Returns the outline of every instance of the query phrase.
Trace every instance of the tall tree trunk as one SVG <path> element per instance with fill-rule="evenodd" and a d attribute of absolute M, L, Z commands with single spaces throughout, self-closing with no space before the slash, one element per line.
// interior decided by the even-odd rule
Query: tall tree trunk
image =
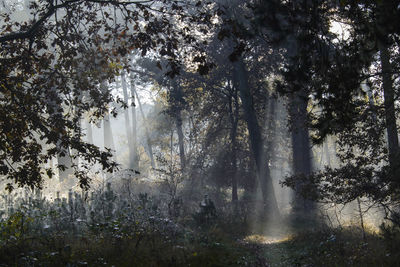
<path fill-rule="evenodd" d="M 273 94 L 269 94 L 267 99 L 268 107 L 269 109 L 265 119 L 265 122 L 267 126 L 266 149 L 266 154 L 269 155 L 269 161 L 272 168 L 271 173 L 271 177 L 272 183 L 279 187 L 279 181 L 277 177 L 277 168 L 273 165 L 277 160 L 276 155 L 276 151 L 277 136 L 276 129 L 278 117 L 276 114 L 277 110 L 277 98 Z M 280 201 L 281 203 L 284 201 Z M 278 203 L 278 198 L 277 201 Z"/>
<path fill-rule="evenodd" d="M 156 167 L 153 155 L 151 139 L 150 138 L 149 131 L 147 127 L 146 121 L 147 121 L 144 113 L 140 99 L 136 90 L 134 87 L 132 87 L 134 91 L 136 98 L 138 102 L 139 108 L 142 118 L 145 130 L 146 139 L 147 145 L 147 149 L 148 153 L 151 163 L 151 165 L 153 169 Z"/>
<path fill-rule="evenodd" d="M 115 151 L 115 147 L 113 139 L 112 127 L 111 126 L 109 114 L 106 114 L 103 119 L 103 132 L 104 144 L 104 148 L 107 148 L 113 150 L 111 151 Z M 108 173 L 108 171 L 105 175 L 107 179 L 111 177 L 111 173 Z"/>
<path fill-rule="evenodd" d="M 59 174 L 59 181 L 62 182 L 67 179 L 70 175 L 74 173 L 72 166 L 73 161 L 71 157 L 70 148 L 63 146 L 61 141 L 59 140 L 56 145 L 59 152 L 57 155 L 57 166 L 62 166 L 61 168 L 57 167 Z M 49 99 L 48 105 L 55 112 L 49 115 L 57 117 L 64 119 L 63 111 L 63 107 L 59 104 L 58 100 L 62 102 L 62 98 L 56 90 L 52 87 L 53 92 L 56 97 Z M 63 131 L 66 131 L 64 124 L 62 124 L 57 127 L 61 127 Z"/>
<path fill-rule="evenodd" d="M 114 150 L 115 150 L 115 148 L 110 120 L 109 114 L 108 113 L 104 116 L 103 121 L 103 133 L 104 143 L 104 147 L 107 148 Z M 107 86 L 105 81 L 103 81 L 100 86 L 101 86 L 101 90 L 104 92 L 108 90 Z"/>
<path fill-rule="evenodd" d="M 67 179 L 68 179 L 69 175 L 72 175 L 73 173 L 72 163 L 72 159 L 70 155 L 70 149 L 68 148 L 61 148 L 62 152 L 63 150 L 63 155 L 57 155 L 58 166 L 64 166 L 64 168 L 59 169 L 59 181 L 62 182 Z"/>
<path fill-rule="evenodd" d="M 394 100 L 395 98 L 394 94 L 392 76 L 391 72 L 392 70 L 390 62 L 390 56 L 387 45 L 381 40 L 378 40 L 378 46 L 380 54 L 380 58 L 382 70 L 382 79 L 384 95 L 385 117 L 388 140 L 389 162 L 393 172 L 397 172 L 399 165 L 396 159 L 398 155 L 398 149 L 399 147 L 396 120 Z"/>
<path fill-rule="evenodd" d="M 112 129 L 110 121 L 110 117 L 108 113 L 107 115 L 104 116 L 103 121 L 103 133 L 104 143 L 104 147 L 112 150 L 115 151 L 115 147 L 113 137 Z"/>
<path fill-rule="evenodd" d="M 330 153 L 329 148 L 329 139 L 327 138 L 324 143 L 323 145 L 323 149 L 325 154 L 325 161 L 326 165 L 330 167 L 332 166 L 331 161 Z"/>
<path fill-rule="evenodd" d="M 184 145 L 184 136 L 182 128 L 182 121 L 181 112 L 179 111 L 177 111 L 175 115 L 177 132 L 178 136 L 178 140 L 180 157 L 180 163 L 182 171 L 184 169 L 185 169 L 186 162 L 185 158 Z"/>
<path fill-rule="evenodd" d="M 182 126 L 183 125 L 182 120 L 182 105 L 184 101 L 183 98 L 183 93 L 181 88 L 178 84 L 175 78 L 172 82 L 172 87 L 173 87 L 171 91 L 172 95 L 172 99 L 174 107 L 174 114 L 176 126 L 178 137 L 179 152 L 180 156 L 180 161 L 181 169 L 184 170 L 185 168 L 186 162 L 184 144 L 184 136 Z"/>
<path fill-rule="evenodd" d="M 268 100 L 269 106 L 269 113 L 267 118 L 268 122 L 268 130 L 270 134 L 268 139 L 267 142 L 267 155 L 271 155 L 271 159 L 270 157 L 271 162 L 275 162 L 275 142 L 274 138 L 276 134 L 275 132 L 276 130 L 276 119 L 277 121 L 276 114 L 276 108 L 277 100 L 274 95 L 270 95 Z"/>
<path fill-rule="evenodd" d="M 130 86 L 131 91 L 131 95 L 132 103 L 131 108 L 132 128 L 132 136 L 133 150 L 133 154 L 134 166 L 139 169 L 139 159 L 138 154 L 137 135 L 137 129 L 136 108 L 136 104 L 135 89 L 134 91 L 135 86 L 134 81 L 132 76 L 131 78 L 131 88 Z"/>
<path fill-rule="evenodd" d="M 239 108 L 238 95 L 237 88 L 230 88 L 233 90 L 232 95 L 229 100 L 229 114 L 231 126 L 230 136 L 231 144 L 231 168 L 232 190 L 232 202 L 236 204 L 238 200 L 238 188 L 237 165 L 237 131 L 239 115 Z"/>
<path fill-rule="evenodd" d="M 248 77 L 246 68 L 242 58 L 241 57 L 238 61 L 234 62 L 234 76 L 237 82 L 237 85 L 239 89 L 246 121 L 249 133 L 249 139 L 256 165 L 259 182 L 261 189 L 265 208 L 269 208 L 267 211 L 271 213 L 273 218 L 279 217 L 279 211 L 268 164 L 268 156 L 265 150 L 261 133 L 261 129 L 258 123 L 253 104 L 253 100 L 248 82 Z"/>
<path fill-rule="evenodd" d="M 115 151 L 115 147 L 114 143 L 110 117 L 108 113 L 104 116 L 103 121 L 103 132 L 104 148 L 107 148 L 113 150 L 111 151 Z M 107 90 L 108 90 L 107 87 L 106 82 L 102 82 L 101 85 L 103 92 Z M 111 173 L 108 173 L 108 171 L 105 175 L 107 180 L 110 176 L 111 178 Z M 114 152 L 113 155 L 114 157 Z"/>
<path fill-rule="evenodd" d="M 125 126 L 128 144 L 129 154 L 128 168 L 131 169 L 137 168 L 136 167 L 134 163 L 134 149 L 132 139 L 131 126 L 129 116 L 129 110 L 125 108 L 124 112 Z M 128 94 L 126 81 L 125 72 L 123 71 L 121 75 L 121 82 L 123 91 L 124 101 L 128 106 L 129 99 Z"/>
<path fill-rule="evenodd" d="M 62 146 L 62 142 L 58 140 L 57 144 L 57 148 L 61 153 L 57 154 L 57 165 L 62 167 L 60 169 L 58 166 L 59 174 L 59 181 L 62 182 L 68 179 L 70 175 L 74 173 L 73 167 L 72 169 L 73 161 L 71 155 L 71 150 L 69 146 L 65 147 L 66 146 Z M 62 109 L 57 108 L 59 104 L 57 104 L 55 100 L 51 99 L 52 100 L 49 100 L 55 108 L 54 109 L 55 113 L 53 114 L 56 116 L 62 117 L 63 118 Z M 67 131 L 63 125 L 59 127 L 62 127 L 63 131 Z"/>
<path fill-rule="evenodd" d="M 372 112 L 373 119 L 376 123 L 377 119 L 377 116 L 375 102 L 373 93 L 368 80 L 366 80 L 362 82 L 361 85 L 362 90 L 363 90 L 367 93 L 369 104 L 369 106 Z"/>
<path fill-rule="evenodd" d="M 289 114 L 291 118 L 291 135 L 292 143 L 293 165 L 292 167 L 294 175 L 310 175 L 312 168 L 312 158 L 310 146 L 310 142 L 308 128 L 306 124 L 307 118 L 307 111 L 308 97 L 304 90 L 294 92 L 291 96 L 291 102 L 289 106 Z M 314 212 L 315 206 L 313 202 L 304 199 L 297 193 L 295 199 L 296 210 L 300 212 Z M 298 184 L 299 188 L 302 184 Z"/>

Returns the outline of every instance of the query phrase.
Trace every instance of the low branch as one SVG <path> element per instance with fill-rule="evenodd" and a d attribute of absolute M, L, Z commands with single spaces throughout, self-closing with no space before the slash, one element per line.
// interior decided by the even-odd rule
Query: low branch
<path fill-rule="evenodd" d="M 42 17 L 31 26 L 29 30 L 21 32 L 11 33 L 0 37 L 0 43 L 3 43 L 9 41 L 24 39 L 31 39 L 38 30 L 41 25 L 50 17 L 55 13 L 57 9 L 56 7 L 52 5 L 49 9 L 44 15 L 43 17 Z"/>
<path fill-rule="evenodd" d="M 70 0 L 58 5 L 50 5 L 48 10 L 38 21 L 34 22 L 30 28 L 26 31 L 16 32 L 10 33 L 0 37 L 0 43 L 4 43 L 4 42 L 17 40 L 28 39 L 32 39 L 40 27 L 45 22 L 54 14 L 55 14 L 58 9 L 65 8 L 71 4 L 80 2 L 81 3 L 86 2 L 90 2 L 102 4 L 110 4 L 116 6 L 124 6 L 134 4 L 139 5 L 137 4 L 142 4 L 152 2 L 155 0 L 149 0 L 127 1 L 123 1 L 121 2 L 117 0 L 85 0 L 87 1 L 79 0 Z"/>

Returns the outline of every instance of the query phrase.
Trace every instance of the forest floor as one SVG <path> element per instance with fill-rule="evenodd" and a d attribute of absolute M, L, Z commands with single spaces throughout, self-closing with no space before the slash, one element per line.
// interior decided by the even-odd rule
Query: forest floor
<path fill-rule="evenodd" d="M 133 266 L 137 267 L 176 266 L 220 267 L 233 266 L 268 267 L 282 266 L 325 267 L 364 266 L 362 267 L 400 266 L 400 228 L 391 226 L 378 228 L 366 227 L 364 232 L 356 225 L 334 228 L 316 220 L 304 219 L 297 221 L 287 218 L 269 226 L 260 219 L 243 220 L 242 216 L 237 216 L 228 212 L 212 213 L 196 212 L 174 217 L 163 214 L 146 194 L 142 194 L 129 206 L 108 201 L 101 196 L 91 202 L 91 211 L 84 221 L 77 211 L 85 209 L 73 203 L 79 204 L 78 198 L 68 203 L 48 202 L 39 199 L 23 205 L 8 216 L 0 217 L 0 267 L 11 266 Z M 114 210 L 110 203 L 118 207 L 119 213 L 110 213 Z"/>
<path fill-rule="evenodd" d="M 306 231 L 280 238 L 273 238 L 263 235 L 254 235 L 247 237 L 247 243 L 256 247 L 256 251 L 264 257 L 268 266 L 274 267 L 283 266 L 368 266 L 400 266 L 400 259 L 398 253 L 394 255 L 390 253 L 387 247 L 387 242 L 380 235 L 373 233 L 367 233 L 365 239 L 362 236 L 360 229 L 353 227 L 349 227 L 344 229 L 338 229 L 327 231 Z"/>
<path fill-rule="evenodd" d="M 67 233 L 56 236 L 43 236 L 24 240 L 20 238 L 10 241 L 0 249 L 0 266 L 200 266 L 258 266 L 262 267 L 289 266 L 327 266 L 400 266 L 400 259 L 398 249 L 399 242 L 392 240 L 392 248 L 388 247 L 387 241 L 379 234 L 368 232 L 364 238 L 359 228 L 353 227 L 339 229 L 307 230 L 294 234 L 269 236 L 265 234 L 235 235 L 218 227 L 211 227 L 205 231 L 186 233 L 185 239 L 167 240 L 156 233 L 149 233 L 137 238 L 128 237 L 124 238 L 108 235 L 106 231 L 93 235 L 76 235 L 72 237 Z"/>

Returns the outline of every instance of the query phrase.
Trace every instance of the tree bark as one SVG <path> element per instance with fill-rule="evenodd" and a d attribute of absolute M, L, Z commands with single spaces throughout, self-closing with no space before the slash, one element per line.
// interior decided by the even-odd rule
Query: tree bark
<path fill-rule="evenodd" d="M 271 159 L 270 157 L 271 162 L 275 162 L 275 156 L 274 158 L 275 152 L 275 142 L 274 137 L 276 130 L 276 119 L 277 121 L 276 114 L 276 105 L 277 100 L 273 95 L 269 95 L 271 96 L 268 96 L 269 109 L 269 113 L 267 118 L 268 122 L 268 130 L 270 134 L 270 135 L 267 141 L 267 155 L 271 155 Z"/>
<path fill-rule="evenodd" d="M 230 136 L 231 144 L 231 168 L 232 190 L 232 202 L 235 203 L 238 201 L 238 188 L 237 165 L 237 131 L 239 115 L 239 108 L 238 95 L 237 88 L 232 88 L 233 92 L 229 100 L 229 114 L 231 126 Z"/>
<path fill-rule="evenodd" d="M 330 153 L 329 148 L 329 139 L 326 139 L 323 145 L 323 149 L 325 154 L 325 161 L 326 165 L 330 167 L 332 166 L 331 161 Z"/>
<path fill-rule="evenodd" d="M 395 99 L 393 85 L 392 76 L 391 72 L 392 70 L 390 62 L 390 56 L 387 45 L 382 41 L 378 39 L 378 46 L 380 54 L 380 58 L 382 71 L 382 81 L 384 94 L 384 98 L 385 116 L 388 140 L 389 162 L 393 172 L 397 172 L 398 167 L 399 167 L 396 159 L 398 154 L 399 143 L 398 142 L 398 138 L 395 109 L 394 100 Z"/>
<path fill-rule="evenodd" d="M 144 113 L 140 99 L 138 96 L 137 92 L 134 87 L 132 87 L 134 91 L 136 98 L 138 102 L 140 112 L 142 117 L 143 123 L 145 127 L 145 132 L 147 144 L 147 148 L 148 153 L 151 163 L 151 165 L 153 169 L 156 167 L 153 155 L 152 146 L 150 137 L 148 129 L 146 125 L 146 121 L 147 121 Z"/>
<path fill-rule="evenodd" d="M 291 102 L 289 108 L 289 112 L 291 119 L 291 133 L 292 145 L 293 165 L 292 167 L 294 175 L 310 175 L 312 168 L 312 158 L 310 144 L 309 134 L 306 122 L 307 122 L 307 112 L 308 96 L 304 90 L 295 91 L 291 96 Z M 297 211 L 307 213 L 314 212 L 315 206 L 313 202 L 304 199 L 298 194 L 295 195 L 295 207 Z M 298 183 L 298 187 L 302 186 Z"/>
<path fill-rule="evenodd" d="M 108 148 L 114 150 L 115 150 L 115 147 L 113 139 L 112 129 L 111 127 L 109 114 L 108 113 L 104 116 L 103 121 L 103 132 L 104 144 L 104 148 Z M 106 82 L 102 82 L 100 86 L 101 86 L 101 89 L 103 92 L 107 90 L 107 87 Z"/>
<path fill-rule="evenodd" d="M 126 109 L 124 110 L 125 126 L 128 144 L 129 154 L 128 168 L 131 169 L 137 168 L 136 167 L 134 163 L 134 148 L 132 140 L 131 126 L 129 116 L 129 111 L 130 110 Z M 121 82 L 123 91 L 124 101 L 128 106 L 129 99 L 128 94 L 126 81 L 125 72 L 123 71 L 121 75 Z"/>
<path fill-rule="evenodd" d="M 181 87 L 178 84 L 175 79 L 172 82 L 172 87 L 173 87 L 171 91 L 172 95 L 172 99 L 174 107 L 174 114 L 177 132 L 180 158 L 180 163 L 182 171 L 183 170 L 185 169 L 186 162 L 184 144 L 184 136 L 182 126 L 182 108 L 181 106 L 183 102 L 183 95 Z"/>
<path fill-rule="evenodd" d="M 261 189 L 265 208 L 271 213 L 273 218 L 280 217 L 272 181 L 268 164 L 268 156 L 264 148 L 264 145 L 261 133 L 261 128 L 258 123 L 253 104 L 253 99 L 249 88 L 247 72 L 242 57 L 238 61 L 234 62 L 234 75 L 240 92 L 240 96 L 249 133 L 249 139 L 256 165 L 259 182 Z"/>
<path fill-rule="evenodd" d="M 115 151 L 115 147 L 113 139 L 112 127 L 111 126 L 109 114 L 107 114 L 103 119 L 103 132 L 104 144 L 104 148 L 107 148 L 113 150 L 111 151 Z M 111 173 L 107 172 L 105 175 L 107 179 L 111 177 Z M 113 152 L 113 156 L 114 158 L 114 154 Z"/>
<path fill-rule="evenodd" d="M 67 179 L 68 179 L 69 175 L 71 175 L 73 174 L 72 163 L 72 159 L 70 155 L 70 150 L 68 147 L 67 149 L 63 148 L 62 150 L 64 154 L 63 156 L 62 156 L 58 154 L 57 156 L 58 166 L 62 165 L 66 168 L 64 170 L 60 169 L 59 170 L 59 181 L 62 182 Z"/>
<path fill-rule="evenodd" d="M 115 151 L 115 147 L 113 137 L 112 128 L 111 126 L 109 114 L 106 114 L 103 120 L 104 143 L 104 147 L 112 150 Z"/>
<path fill-rule="evenodd" d="M 131 107 L 132 127 L 132 136 L 133 154 L 134 166 L 139 169 L 139 160 L 138 153 L 137 136 L 137 132 L 136 105 L 136 100 L 134 86 L 135 86 L 132 76 L 131 78 L 131 93 L 132 103 Z"/>
<path fill-rule="evenodd" d="M 179 111 L 177 111 L 175 115 L 177 132 L 178 136 L 178 140 L 180 157 L 180 163 L 182 171 L 184 169 L 185 169 L 186 162 L 185 158 L 184 143 L 184 136 L 182 128 L 182 121 L 181 112 Z"/>

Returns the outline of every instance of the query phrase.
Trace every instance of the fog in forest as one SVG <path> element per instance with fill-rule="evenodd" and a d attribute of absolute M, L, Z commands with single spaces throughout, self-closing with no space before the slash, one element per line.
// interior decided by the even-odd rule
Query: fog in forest
<path fill-rule="evenodd" d="M 0 0 L 0 266 L 398 266 L 400 238 L 400 155 L 398 138 L 400 69 L 399 42 L 400 4 L 396 1 L 339 1 L 217 0 L 213 1 L 117 0 Z"/>

